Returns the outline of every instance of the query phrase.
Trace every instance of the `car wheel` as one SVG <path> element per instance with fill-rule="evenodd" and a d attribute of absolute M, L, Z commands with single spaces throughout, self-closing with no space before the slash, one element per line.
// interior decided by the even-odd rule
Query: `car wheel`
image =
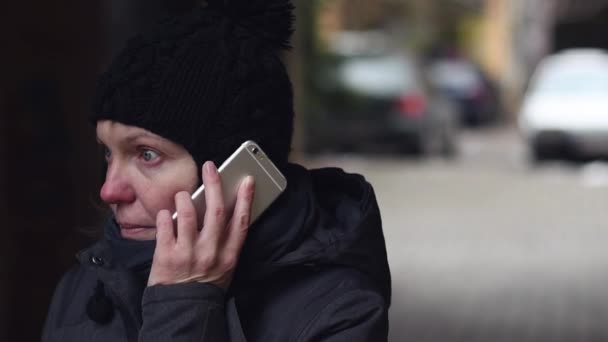
<path fill-rule="evenodd" d="M 457 154 L 457 150 L 456 145 L 452 138 L 446 137 L 444 137 L 440 153 L 442 157 L 447 158 L 454 158 Z"/>
<path fill-rule="evenodd" d="M 535 164 L 549 160 L 548 155 L 545 150 L 540 149 L 537 147 L 532 147 L 529 152 L 529 160 Z"/>
<path fill-rule="evenodd" d="M 433 140 L 433 137 L 423 135 L 419 135 L 414 141 L 412 145 L 413 147 L 413 151 L 416 155 L 421 157 L 428 156 L 434 154 L 436 144 Z"/>
<path fill-rule="evenodd" d="M 453 126 L 447 125 L 442 129 L 440 138 L 441 140 L 440 155 L 445 158 L 451 158 L 455 157 L 458 152 L 456 139 L 457 133 L 457 129 Z"/>
<path fill-rule="evenodd" d="M 543 146 L 533 145 L 530 149 L 530 158 L 532 162 L 536 164 L 548 161 L 561 159 L 563 156 L 557 150 L 548 148 L 549 147 Z"/>
<path fill-rule="evenodd" d="M 405 136 L 401 143 L 395 146 L 397 153 L 401 155 L 408 156 L 422 156 L 425 152 L 423 138 L 419 135 L 415 136 Z"/>

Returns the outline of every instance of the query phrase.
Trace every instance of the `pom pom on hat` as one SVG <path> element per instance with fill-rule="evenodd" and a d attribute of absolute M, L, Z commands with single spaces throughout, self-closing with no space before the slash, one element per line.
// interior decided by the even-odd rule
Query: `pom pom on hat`
<path fill-rule="evenodd" d="M 294 19 L 293 11 L 294 7 L 289 0 L 207 0 L 209 8 L 219 11 L 231 19 L 237 24 L 245 26 L 249 30 L 253 31 L 261 38 L 279 48 L 287 49 L 291 48 L 290 37 L 294 31 L 293 27 Z"/>

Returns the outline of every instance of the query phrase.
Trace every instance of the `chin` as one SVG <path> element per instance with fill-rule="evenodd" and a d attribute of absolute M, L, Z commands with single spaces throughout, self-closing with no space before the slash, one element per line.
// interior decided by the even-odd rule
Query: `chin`
<path fill-rule="evenodd" d="M 121 235 L 124 239 L 141 241 L 152 240 L 156 240 L 156 228 L 138 228 L 134 229 L 121 229 Z"/>

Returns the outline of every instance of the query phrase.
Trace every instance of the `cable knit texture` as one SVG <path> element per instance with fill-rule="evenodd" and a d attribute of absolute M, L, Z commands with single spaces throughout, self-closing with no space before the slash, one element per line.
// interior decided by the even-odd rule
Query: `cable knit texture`
<path fill-rule="evenodd" d="M 180 17 L 169 18 L 159 23 L 156 27 L 129 40 L 126 46 L 100 78 L 91 122 L 107 119 L 143 128 L 183 145 L 191 154 L 199 166 L 208 159 L 220 164 L 244 141 L 250 139 L 258 142 L 280 168 L 286 164 L 293 132 L 293 91 L 286 69 L 280 58 L 281 51 L 290 48 L 289 39 L 293 30 L 293 7 L 288 0 L 209 0 L 206 7 L 200 7 Z"/>

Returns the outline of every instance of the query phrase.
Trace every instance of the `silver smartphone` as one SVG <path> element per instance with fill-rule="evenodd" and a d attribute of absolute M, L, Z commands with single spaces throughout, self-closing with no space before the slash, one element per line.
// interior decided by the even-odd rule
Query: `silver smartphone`
<path fill-rule="evenodd" d="M 252 210 L 251 223 L 253 223 L 276 199 L 286 188 L 287 182 L 285 177 L 263 151 L 261 147 L 256 143 L 250 140 L 243 143 L 218 169 L 221 179 L 225 208 L 228 213 L 232 213 L 234 209 L 239 187 L 244 178 L 248 176 L 253 176 L 255 180 L 255 189 Z M 197 212 L 197 221 L 200 227 L 204 221 L 206 207 L 204 191 L 204 185 L 202 185 L 192 194 L 192 199 Z M 177 221 L 177 212 L 173 214 L 173 221 Z"/>

